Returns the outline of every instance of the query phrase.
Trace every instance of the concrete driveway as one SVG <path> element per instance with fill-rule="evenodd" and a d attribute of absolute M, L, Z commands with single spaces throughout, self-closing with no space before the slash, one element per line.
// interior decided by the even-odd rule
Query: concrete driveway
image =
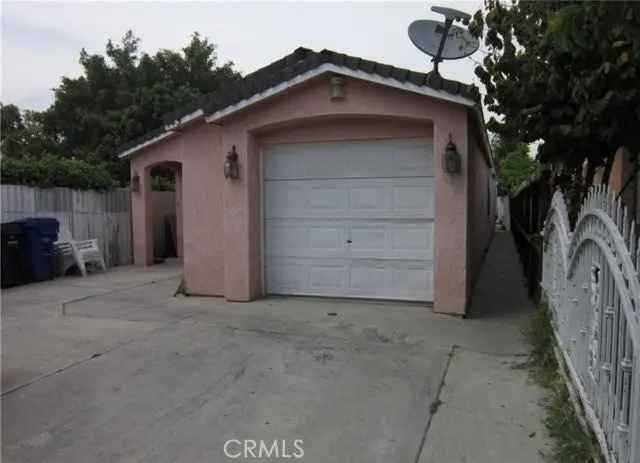
<path fill-rule="evenodd" d="M 510 236 L 499 235 L 485 264 L 485 271 L 476 291 L 475 318 L 464 320 L 433 314 L 429 309 L 413 304 L 297 298 L 271 298 L 249 303 L 228 303 L 220 298 L 172 297 L 180 280 L 180 268 L 174 264 L 148 268 L 120 268 L 84 279 L 72 277 L 3 291 L 2 335 L 2 454 L 4 462 L 206 462 L 249 461 L 362 462 L 537 462 L 549 441 L 542 426 L 541 391 L 529 383 L 521 366 L 527 352 L 519 331 L 530 309 L 519 280 Z M 260 441 L 268 445 L 272 458 L 258 458 Z M 277 459 L 271 447 L 277 441 Z"/>

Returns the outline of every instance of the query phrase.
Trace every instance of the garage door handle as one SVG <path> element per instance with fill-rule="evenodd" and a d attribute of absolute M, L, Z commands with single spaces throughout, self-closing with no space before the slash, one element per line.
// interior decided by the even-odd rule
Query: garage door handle
<path fill-rule="evenodd" d="M 346 242 L 347 244 L 351 244 L 352 242 L 352 240 L 347 240 Z"/>

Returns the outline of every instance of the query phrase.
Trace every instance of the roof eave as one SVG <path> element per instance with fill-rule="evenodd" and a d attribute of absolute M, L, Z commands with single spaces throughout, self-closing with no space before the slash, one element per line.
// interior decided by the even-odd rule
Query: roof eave
<path fill-rule="evenodd" d="M 184 116 L 170 124 L 165 124 L 163 127 L 165 131 L 157 136 L 132 147 L 118 154 L 118 158 L 127 158 L 141 150 L 147 148 L 176 134 L 178 129 L 204 118 L 204 110 L 200 108 Z"/>
<path fill-rule="evenodd" d="M 316 68 L 301 74 L 241 101 L 216 111 L 205 117 L 205 121 L 209 123 L 217 122 L 226 117 L 259 102 L 277 95 L 293 87 L 326 73 L 331 73 L 379 84 L 386 86 L 435 98 L 440 100 L 472 107 L 477 103 L 473 100 L 459 95 L 455 95 L 423 85 L 418 85 L 408 82 L 402 82 L 390 77 L 384 77 L 359 70 L 355 70 L 330 63 L 325 63 Z"/>
<path fill-rule="evenodd" d="M 483 136 L 485 140 L 485 147 L 491 159 L 491 151 L 487 136 L 482 113 L 478 106 L 477 102 L 472 99 L 460 95 L 456 95 L 424 85 L 417 85 L 408 81 L 402 82 L 390 77 L 385 77 L 375 74 L 371 74 L 361 70 L 356 70 L 343 66 L 339 66 L 332 63 L 325 63 L 317 67 L 271 87 L 264 91 L 207 115 L 202 107 L 184 116 L 172 123 L 164 126 L 165 132 L 151 139 L 134 146 L 120 153 L 118 158 L 127 158 L 140 151 L 158 143 L 175 134 L 176 130 L 201 118 L 208 123 L 217 123 L 222 119 L 257 103 L 280 94 L 311 79 L 327 73 L 336 74 L 378 84 L 385 86 L 434 98 L 439 100 L 462 105 L 473 110 L 483 131 Z"/>

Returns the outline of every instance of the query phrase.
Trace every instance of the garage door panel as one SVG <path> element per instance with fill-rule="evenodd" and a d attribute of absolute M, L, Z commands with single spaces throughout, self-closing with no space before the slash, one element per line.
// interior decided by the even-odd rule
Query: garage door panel
<path fill-rule="evenodd" d="M 265 184 L 265 197 L 270 199 L 265 202 L 265 217 L 277 217 L 280 211 L 288 211 L 293 214 L 297 211 L 304 211 L 307 207 L 308 200 L 304 191 L 306 189 L 305 185 L 288 182 L 273 183 Z"/>
<path fill-rule="evenodd" d="M 313 255 L 315 250 L 316 251 L 321 254 L 326 254 L 326 252 L 334 252 L 338 255 L 343 255 L 346 248 L 346 233 L 344 225 L 339 227 L 323 225 L 310 225 L 308 229 L 309 231 L 309 248 L 308 253 Z"/>
<path fill-rule="evenodd" d="M 351 142 L 303 143 L 273 146 L 265 149 L 264 176 L 266 180 L 352 178 L 399 177 L 414 177 L 433 176 L 433 144 L 430 139 L 422 138 L 396 140 L 378 140 Z"/>
<path fill-rule="evenodd" d="M 430 142 L 424 141 L 417 148 L 409 143 L 397 143 L 392 152 L 392 157 L 393 173 L 398 176 L 402 177 L 406 177 L 424 175 L 424 176 L 433 175 L 433 147 Z M 409 174 L 413 171 L 413 175 Z M 428 153 L 425 157 L 425 152 Z"/>
<path fill-rule="evenodd" d="M 349 289 L 352 294 L 369 294 L 380 297 L 384 292 L 386 276 L 387 271 L 384 266 L 366 265 L 359 265 L 355 262 L 349 270 Z"/>
<path fill-rule="evenodd" d="M 312 262 L 308 265 L 309 285 L 309 291 L 330 291 L 339 294 L 343 293 L 345 288 L 345 277 L 346 269 L 344 264 L 331 264 L 319 262 Z"/>
<path fill-rule="evenodd" d="M 335 221 L 283 219 L 270 219 L 265 224 L 265 256 L 270 257 L 320 257 L 400 259 L 413 260 L 433 260 L 433 221 L 419 221 L 401 222 L 380 220 L 374 221 L 333 220 Z"/>
<path fill-rule="evenodd" d="M 271 293 L 433 301 L 434 175 L 432 143 L 424 138 L 359 142 L 296 144 L 273 147 L 266 152 L 264 161 L 265 227 L 265 275 L 267 291 Z"/>
<path fill-rule="evenodd" d="M 417 218 L 430 219 L 434 218 L 434 180 L 430 178 L 412 178 L 408 179 L 366 179 L 273 181 L 265 182 L 265 218 L 323 218 L 402 219 Z"/>
<path fill-rule="evenodd" d="M 308 210 L 312 212 L 317 211 L 317 213 L 324 215 L 329 214 L 337 214 L 344 215 L 347 209 L 348 203 L 348 186 L 337 182 L 328 182 L 325 184 L 317 183 L 314 185 L 308 185 L 308 188 L 300 191 L 302 195 L 308 196 Z"/>
<path fill-rule="evenodd" d="M 408 300 L 433 300 L 432 261 L 418 261 L 409 263 L 397 260 L 354 259 L 275 258 L 268 261 L 266 272 L 267 284 L 271 293 L 278 294 L 287 294 L 391 299 Z"/>
<path fill-rule="evenodd" d="M 290 292 L 292 293 L 300 288 L 307 288 L 307 280 L 306 267 L 304 262 L 286 261 L 271 261 L 266 269 L 267 285 L 271 292 L 285 294 Z"/>
<path fill-rule="evenodd" d="M 368 213 L 366 214 L 383 212 L 388 209 L 387 200 L 388 194 L 386 193 L 384 185 L 370 185 L 364 186 L 352 185 L 349 191 L 350 194 L 348 200 L 351 211 L 355 214 L 360 213 Z"/>
<path fill-rule="evenodd" d="M 270 255 L 286 255 L 291 254 L 295 255 L 304 254 L 309 247 L 308 228 L 303 224 L 285 224 L 281 223 L 270 226 L 267 231 L 265 238 L 265 243 Z"/>
<path fill-rule="evenodd" d="M 398 216 L 413 217 L 425 217 L 434 218 L 434 209 L 433 205 L 434 191 L 433 184 L 429 184 L 421 185 L 417 184 L 395 185 L 391 191 L 391 205 L 390 209 L 394 211 Z"/>
<path fill-rule="evenodd" d="M 416 224 L 410 225 L 398 225 L 390 226 L 389 239 L 390 255 L 396 258 L 415 259 L 422 259 L 433 260 L 433 237 L 434 231 L 433 222 L 421 226 Z"/>
<path fill-rule="evenodd" d="M 349 256 L 356 256 L 359 254 L 364 257 L 384 257 L 386 253 L 388 237 L 385 223 L 371 223 L 371 224 L 355 225 L 348 227 L 349 240 L 351 241 L 348 246 L 348 252 Z"/>

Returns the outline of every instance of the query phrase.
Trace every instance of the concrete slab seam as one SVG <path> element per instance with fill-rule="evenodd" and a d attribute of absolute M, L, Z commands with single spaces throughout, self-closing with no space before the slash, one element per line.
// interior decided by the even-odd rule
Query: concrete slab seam
<path fill-rule="evenodd" d="M 435 398 L 429 407 L 429 414 L 425 428 L 414 462 L 419 463 L 419 462 L 433 418 L 442 403 L 440 399 L 441 393 L 446 382 L 446 378 L 458 346 L 454 344 L 451 348 L 444 370 L 441 380 L 439 384 Z"/>
<path fill-rule="evenodd" d="M 135 285 L 130 287 L 114 289 L 114 290 L 103 293 L 89 295 L 78 298 L 65 301 L 61 303 L 61 314 L 66 317 L 66 306 L 72 304 L 88 300 L 92 298 L 110 295 L 127 291 L 143 287 L 162 282 L 178 278 L 175 276 L 171 277 L 155 280 L 138 285 Z"/>
<path fill-rule="evenodd" d="M 95 358 L 109 353 L 119 348 L 126 346 L 141 339 L 135 338 L 124 342 L 119 343 L 112 347 L 102 352 L 91 354 L 91 356 L 79 360 L 57 369 L 53 371 L 36 377 L 24 383 L 20 384 L 0 393 L 0 397 L 3 397 L 18 390 L 22 389 L 47 378 L 82 364 Z M 150 331 L 143 336 L 142 339 L 146 339 L 147 337 L 172 325 L 181 323 L 191 317 L 190 316 L 177 320 L 175 320 Z"/>

